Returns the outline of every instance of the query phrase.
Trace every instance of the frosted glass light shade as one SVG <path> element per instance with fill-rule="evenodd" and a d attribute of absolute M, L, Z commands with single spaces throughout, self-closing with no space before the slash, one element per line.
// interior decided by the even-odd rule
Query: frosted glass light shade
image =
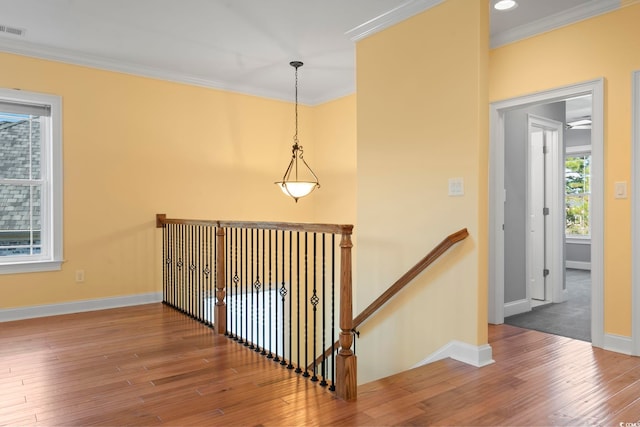
<path fill-rule="evenodd" d="M 297 200 L 299 198 L 306 196 L 312 192 L 319 185 L 317 182 L 303 181 L 282 181 L 276 183 L 281 189 L 285 195 L 290 196 Z"/>

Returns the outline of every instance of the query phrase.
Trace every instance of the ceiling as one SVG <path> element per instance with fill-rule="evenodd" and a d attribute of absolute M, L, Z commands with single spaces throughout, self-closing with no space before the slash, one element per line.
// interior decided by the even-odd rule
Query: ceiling
<path fill-rule="evenodd" d="M 301 103 L 314 105 L 352 93 L 355 89 L 355 41 L 437 5 L 444 0 L 88 0 L 0 0 L 0 51 L 8 52 L 250 94 L 289 101 L 293 98 L 293 69 L 289 65 L 290 60 L 301 60 L 306 64 L 299 71 Z M 507 12 L 491 11 L 491 42 L 494 47 L 618 8 L 621 0 L 518 0 L 519 7 Z"/>

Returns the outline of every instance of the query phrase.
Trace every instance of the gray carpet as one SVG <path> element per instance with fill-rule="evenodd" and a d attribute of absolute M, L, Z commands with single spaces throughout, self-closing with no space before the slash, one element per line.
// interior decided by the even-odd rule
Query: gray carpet
<path fill-rule="evenodd" d="M 536 307 L 532 311 L 505 318 L 505 323 L 511 325 L 567 337 L 591 342 L 591 284 L 590 271 L 566 269 L 566 285 L 568 292 L 568 301 Z"/>

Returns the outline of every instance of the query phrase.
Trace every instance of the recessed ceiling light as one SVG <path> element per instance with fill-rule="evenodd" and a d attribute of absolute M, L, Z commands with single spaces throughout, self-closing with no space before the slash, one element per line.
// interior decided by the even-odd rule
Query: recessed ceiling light
<path fill-rule="evenodd" d="M 499 1 L 495 3 L 494 8 L 499 11 L 506 11 L 511 10 L 517 7 L 518 3 L 514 0 L 499 0 Z"/>

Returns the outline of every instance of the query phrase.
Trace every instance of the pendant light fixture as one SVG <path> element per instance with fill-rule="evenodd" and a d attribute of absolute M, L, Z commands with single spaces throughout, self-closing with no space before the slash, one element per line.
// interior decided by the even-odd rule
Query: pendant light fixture
<path fill-rule="evenodd" d="M 280 187 L 284 194 L 290 196 L 297 202 L 299 198 L 306 196 L 311 193 L 314 189 L 320 187 L 319 181 L 316 175 L 304 159 L 303 154 L 303 147 L 299 145 L 298 134 L 298 68 L 304 64 L 299 61 L 293 61 L 289 64 L 295 68 L 295 133 L 293 138 L 292 157 L 281 181 L 274 183 Z"/>

